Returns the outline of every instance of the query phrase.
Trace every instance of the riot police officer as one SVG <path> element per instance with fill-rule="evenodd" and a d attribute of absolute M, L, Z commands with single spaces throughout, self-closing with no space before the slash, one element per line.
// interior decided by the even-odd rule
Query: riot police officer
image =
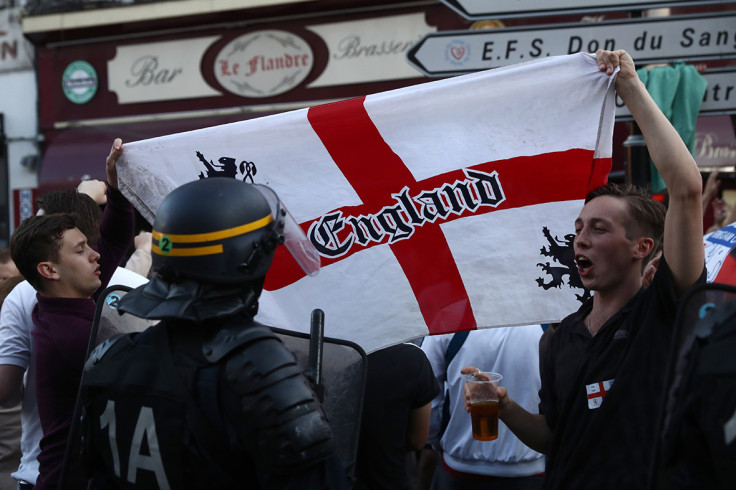
<path fill-rule="evenodd" d="M 209 178 L 185 184 L 171 192 L 159 207 L 153 227 L 153 278 L 149 283 L 128 293 L 120 300 L 119 309 L 142 318 L 163 320 L 142 333 L 123 335 L 100 344 L 88 360 L 83 384 L 84 424 L 87 458 L 95 485 L 107 488 L 344 488 L 345 474 L 335 454 L 333 436 L 315 393 L 293 357 L 269 328 L 254 321 L 263 284 L 277 247 L 288 238 L 290 216 L 271 188 L 226 178 Z M 319 268 L 316 253 L 310 255 L 309 242 L 301 242 L 292 253 L 308 274 Z"/>
<path fill-rule="evenodd" d="M 736 287 L 719 283 L 709 283 L 690 290 L 683 300 L 683 305 L 678 311 L 676 337 L 684 340 L 673 345 L 676 360 L 663 414 L 658 464 L 655 468 L 652 489 L 682 490 L 687 489 L 736 489 L 736 474 L 733 469 L 736 464 L 736 358 L 733 353 L 736 346 Z"/>

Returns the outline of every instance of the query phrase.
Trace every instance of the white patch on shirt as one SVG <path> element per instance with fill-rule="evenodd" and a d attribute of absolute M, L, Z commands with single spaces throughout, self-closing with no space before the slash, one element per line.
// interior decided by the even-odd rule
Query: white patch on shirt
<path fill-rule="evenodd" d="M 606 394 L 610 389 L 614 381 L 613 379 L 586 385 L 586 391 L 589 409 L 596 409 L 600 407 Z"/>

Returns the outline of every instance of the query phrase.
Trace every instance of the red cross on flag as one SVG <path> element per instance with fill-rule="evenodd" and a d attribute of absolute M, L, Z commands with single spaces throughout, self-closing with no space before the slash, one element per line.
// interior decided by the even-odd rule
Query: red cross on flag
<path fill-rule="evenodd" d="M 610 389 L 614 381 L 615 380 L 608 380 L 606 381 L 598 382 L 586 385 L 586 390 L 589 409 L 596 409 L 600 407 L 606 394 Z"/>
<path fill-rule="evenodd" d="M 267 278 L 257 319 L 263 323 L 306 333 L 312 308 L 324 310 L 326 335 L 358 342 L 367 352 L 420 336 L 480 328 L 554 322 L 575 311 L 586 296 L 576 272 L 571 248 L 575 220 L 586 192 L 606 182 L 610 170 L 614 107 L 613 78 L 600 72 L 592 55 L 578 54 L 549 58 L 286 113 L 128 144 L 118 165 L 121 190 L 150 221 L 166 193 L 185 182 L 227 171 L 234 178 L 266 184 L 275 190 L 321 255 L 322 268 L 317 276 L 307 278 L 286 251 L 279 251 Z"/>

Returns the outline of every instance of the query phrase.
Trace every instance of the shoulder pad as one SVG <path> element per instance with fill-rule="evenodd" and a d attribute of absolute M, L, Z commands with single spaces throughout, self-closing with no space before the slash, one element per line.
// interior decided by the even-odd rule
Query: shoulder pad
<path fill-rule="evenodd" d="M 89 371 L 98 364 L 109 350 L 116 343 L 128 334 L 122 333 L 114 336 L 106 340 L 100 344 L 90 353 L 89 357 L 85 363 L 84 371 Z"/>
<path fill-rule="evenodd" d="M 202 350 L 204 357 L 211 363 L 217 362 L 242 345 L 255 341 L 267 338 L 277 338 L 269 328 L 256 322 L 253 322 L 247 325 L 237 324 L 231 324 L 221 329 L 209 340 L 203 343 Z"/>
<path fill-rule="evenodd" d="M 701 309 L 701 318 L 695 326 L 694 330 L 697 337 L 703 339 L 709 337 L 713 334 L 712 340 L 721 336 L 732 334 L 733 326 L 729 331 L 728 324 L 736 325 L 732 318 L 736 316 L 736 299 L 728 303 L 717 305 L 710 303 L 705 304 Z"/>

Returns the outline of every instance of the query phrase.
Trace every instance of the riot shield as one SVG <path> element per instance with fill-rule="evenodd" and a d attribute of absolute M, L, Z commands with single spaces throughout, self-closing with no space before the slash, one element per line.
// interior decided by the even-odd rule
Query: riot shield
<path fill-rule="evenodd" d="M 367 361 L 365 352 L 358 345 L 351 342 L 325 337 L 324 342 L 324 349 L 321 360 L 321 386 L 324 392 L 323 408 L 335 435 L 338 451 L 351 481 L 355 473 L 355 468 L 362 415 L 363 397 L 366 380 Z M 289 350 L 293 352 L 300 366 L 307 371 L 309 367 L 310 335 L 272 328 Z"/>
<path fill-rule="evenodd" d="M 294 355 L 299 365 L 316 385 L 317 394 L 323 394 L 322 406 L 334 433 L 338 454 L 344 465 L 350 482 L 354 479 L 367 367 L 366 354 L 360 346 L 351 342 L 330 338 L 319 338 L 312 342 L 310 335 L 276 328 L 271 329 Z M 87 352 L 87 358 L 97 345 L 118 334 L 140 332 L 159 322 L 140 318 L 127 313 L 121 313 L 117 308 L 119 300 L 132 289 L 125 286 L 110 286 L 102 293 L 98 301 Z M 81 398 L 78 395 L 69 440 L 76 440 L 80 434 Z M 320 352 L 315 366 L 315 342 L 319 342 Z M 312 363 L 310 366 L 310 350 L 312 354 Z M 319 374 L 315 380 L 315 372 Z"/>
<path fill-rule="evenodd" d="M 127 313 L 120 312 L 117 308 L 120 298 L 126 294 L 131 288 L 120 286 L 113 286 L 106 289 L 100 297 L 98 302 L 93 324 L 87 355 L 88 356 L 95 347 L 103 342 L 116 335 L 129 333 L 140 332 L 159 322 L 158 320 L 150 320 L 137 317 Z"/>
<path fill-rule="evenodd" d="M 673 342 L 668 363 L 665 397 L 660 408 L 659 426 L 660 436 L 657 441 L 655 458 L 650 475 L 649 489 L 672 488 L 672 481 L 696 480 L 686 484 L 693 488 L 705 486 L 722 489 L 723 475 L 730 475 L 732 471 L 721 472 L 709 462 L 717 460 L 711 450 L 730 466 L 736 461 L 736 431 L 731 440 L 731 449 L 719 446 L 728 437 L 728 417 L 732 415 L 731 425 L 736 429 L 736 405 L 731 394 L 736 386 L 736 287 L 718 283 L 711 283 L 695 287 L 688 291 L 680 302 L 674 328 Z M 707 469 L 701 467 L 696 471 L 682 471 L 684 458 L 691 463 L 701 457 Z M 719 480 L 719 485 L 713 480 L 697 482 L 698 475 Z M 708 380 L 713 382 L 706 391 L 705 387 Z M 699 447 L 690 444 L 694 439 Z M 711 416 L 702 417 L 705 412 Z"/>

